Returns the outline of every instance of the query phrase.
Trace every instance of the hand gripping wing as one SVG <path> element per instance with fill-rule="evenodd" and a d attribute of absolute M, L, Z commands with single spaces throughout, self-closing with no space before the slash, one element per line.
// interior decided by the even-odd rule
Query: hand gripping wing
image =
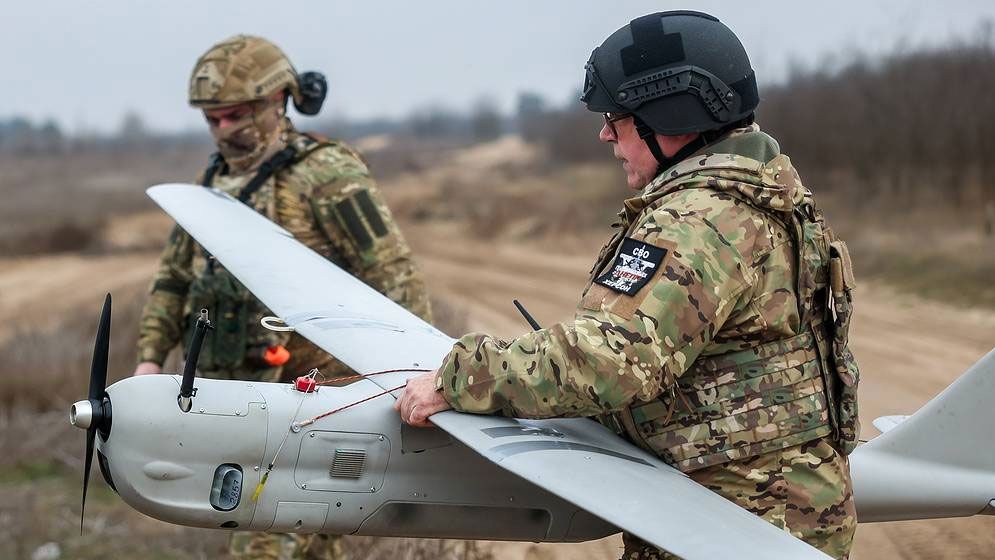
<path fill-rule="evenodd" d="M 444 412 L 431 417 L 435 424 L 498 465 L 628 531 L 685 559 L 726 558 L 784 559 L 827 558 L 822 553 L 710 491 L 592 421 L 581 419 L 532 421 Z M 289 233 L 223 192 L 198 186 L 173 184 L 153 187 L 147 193 L 261 301 L 299 333 L 359 372 L 411 367 L 435 368 L 451 348 L 453 340 L 296 241 Z M 403 382 L 396 378 L 375 381 L 387 388 Z"/>

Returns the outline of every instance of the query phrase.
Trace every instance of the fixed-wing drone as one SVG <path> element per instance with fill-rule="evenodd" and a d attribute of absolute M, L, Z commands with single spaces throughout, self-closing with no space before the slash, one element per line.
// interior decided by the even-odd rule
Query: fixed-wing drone
<path fill-rule="evenodd" d="M 109 295 L 100 321 L 87 400 L 72 405 L 72 424 L 87 430 L 84 502 L 94 446 L 104 480 L 132 507 L 156 519 L 188 526 L 266 531 L 560 542 L 590 541 L 623 529 L 687 559 L 736 557 L 774 559 L 826 558 L 824 554 L 712 492 L 589 419 L 526 420 L 445 412 L 431 416 L 436 428 L 424 429 L 402 426 L 391 399 L 410 376 L 437 366 L 455 341 L 295 241 L 289 233 L 230 196 L 214 189 L 177 184 L 151 187 L 149 195 L 287 325 L 363 375 L 347 386 L 320 385 L 311 375 L 289 384 L 195 379 L 193 351 L 183 375 L 154 375 L 126 378 L 105 389 L 110 313 Z M 992 351 L 914 416 L 880 421 L 888 430 L 849 456 L 860 522 L 995 514 L 995 452 L 989 434 L 995 413 L 988 400 L 995 392 L 995 355 Z"/>

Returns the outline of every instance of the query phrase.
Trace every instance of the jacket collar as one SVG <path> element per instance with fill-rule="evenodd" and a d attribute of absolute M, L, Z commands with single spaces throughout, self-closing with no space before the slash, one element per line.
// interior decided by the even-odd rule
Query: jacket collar
<path fill-rule="evenodd" d="M 641 191 L 640 195 L 624 200 L 624 208 L 620 215 L 626 223 L 631 223 L 642 210 L 664 196 L 688 188 L 706 188 L 735 193 L 756 206 L 790 214 L 808 193 L 786 155 L 781 154 L 776 141 L 753 124 L 747 127 L 736 129 L 660 174 Z"/>

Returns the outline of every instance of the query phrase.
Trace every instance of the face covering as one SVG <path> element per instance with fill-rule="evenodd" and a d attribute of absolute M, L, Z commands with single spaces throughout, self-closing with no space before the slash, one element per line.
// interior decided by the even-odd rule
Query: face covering
<path fill-rule="evenodd" d="M 251 169 L 261 163 L 261 159 L 275 142 L 280 139 L 285 130 L 282 103 L 270 101 L 253 102 L 253 110 L 244 117 L 224 128 L 211 127 L 210 131 L 222 156 L 232 172 L 238 174 Z"/>

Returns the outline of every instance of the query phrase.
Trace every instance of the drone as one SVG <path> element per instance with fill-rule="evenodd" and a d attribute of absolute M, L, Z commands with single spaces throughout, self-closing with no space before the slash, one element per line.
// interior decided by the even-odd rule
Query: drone
<path fill-rule="evenodd" d="M 408 378 L 436 368 L 455 341 L 295 240 L 291 234 L 222 191 L 193 185 L 169 184 L 149 188 L 149 196 L 273 312 L 282 323 L 359 372 L 347 385 L 324 384 L 312 372 L 288 384 L 196 378 L 197 351 L 212 325 L 206 311 L 199 317 L 182 374 L 131 376 L 106 387 L 111 301 L 107 295 L 98 327 L 87 399 L 71 405 L 70 422 L 86 431 L 83 506 L 94 454 L 104 480 L 129 506 L 153 518 L 178 525 L 231 530 L 545 542 L 577 542 L 601 538 L 624 530 L 688 560 L 711 558 L 789 559 L 828 558 L 825 554 L 728 501 L 589 418 L 530 420 L 444 411 L 431 417 L 434 428 L 414 428 L 402 423 L 392 405 Z M 849 455 L 859 523 L 995 514 L 995 449 L 989 436 L 995 413 L 989 402 L 995 391 L 995 353 L 990 352 L 914 415 L 881 417 L 874 423 L 883 433 Z"/>

